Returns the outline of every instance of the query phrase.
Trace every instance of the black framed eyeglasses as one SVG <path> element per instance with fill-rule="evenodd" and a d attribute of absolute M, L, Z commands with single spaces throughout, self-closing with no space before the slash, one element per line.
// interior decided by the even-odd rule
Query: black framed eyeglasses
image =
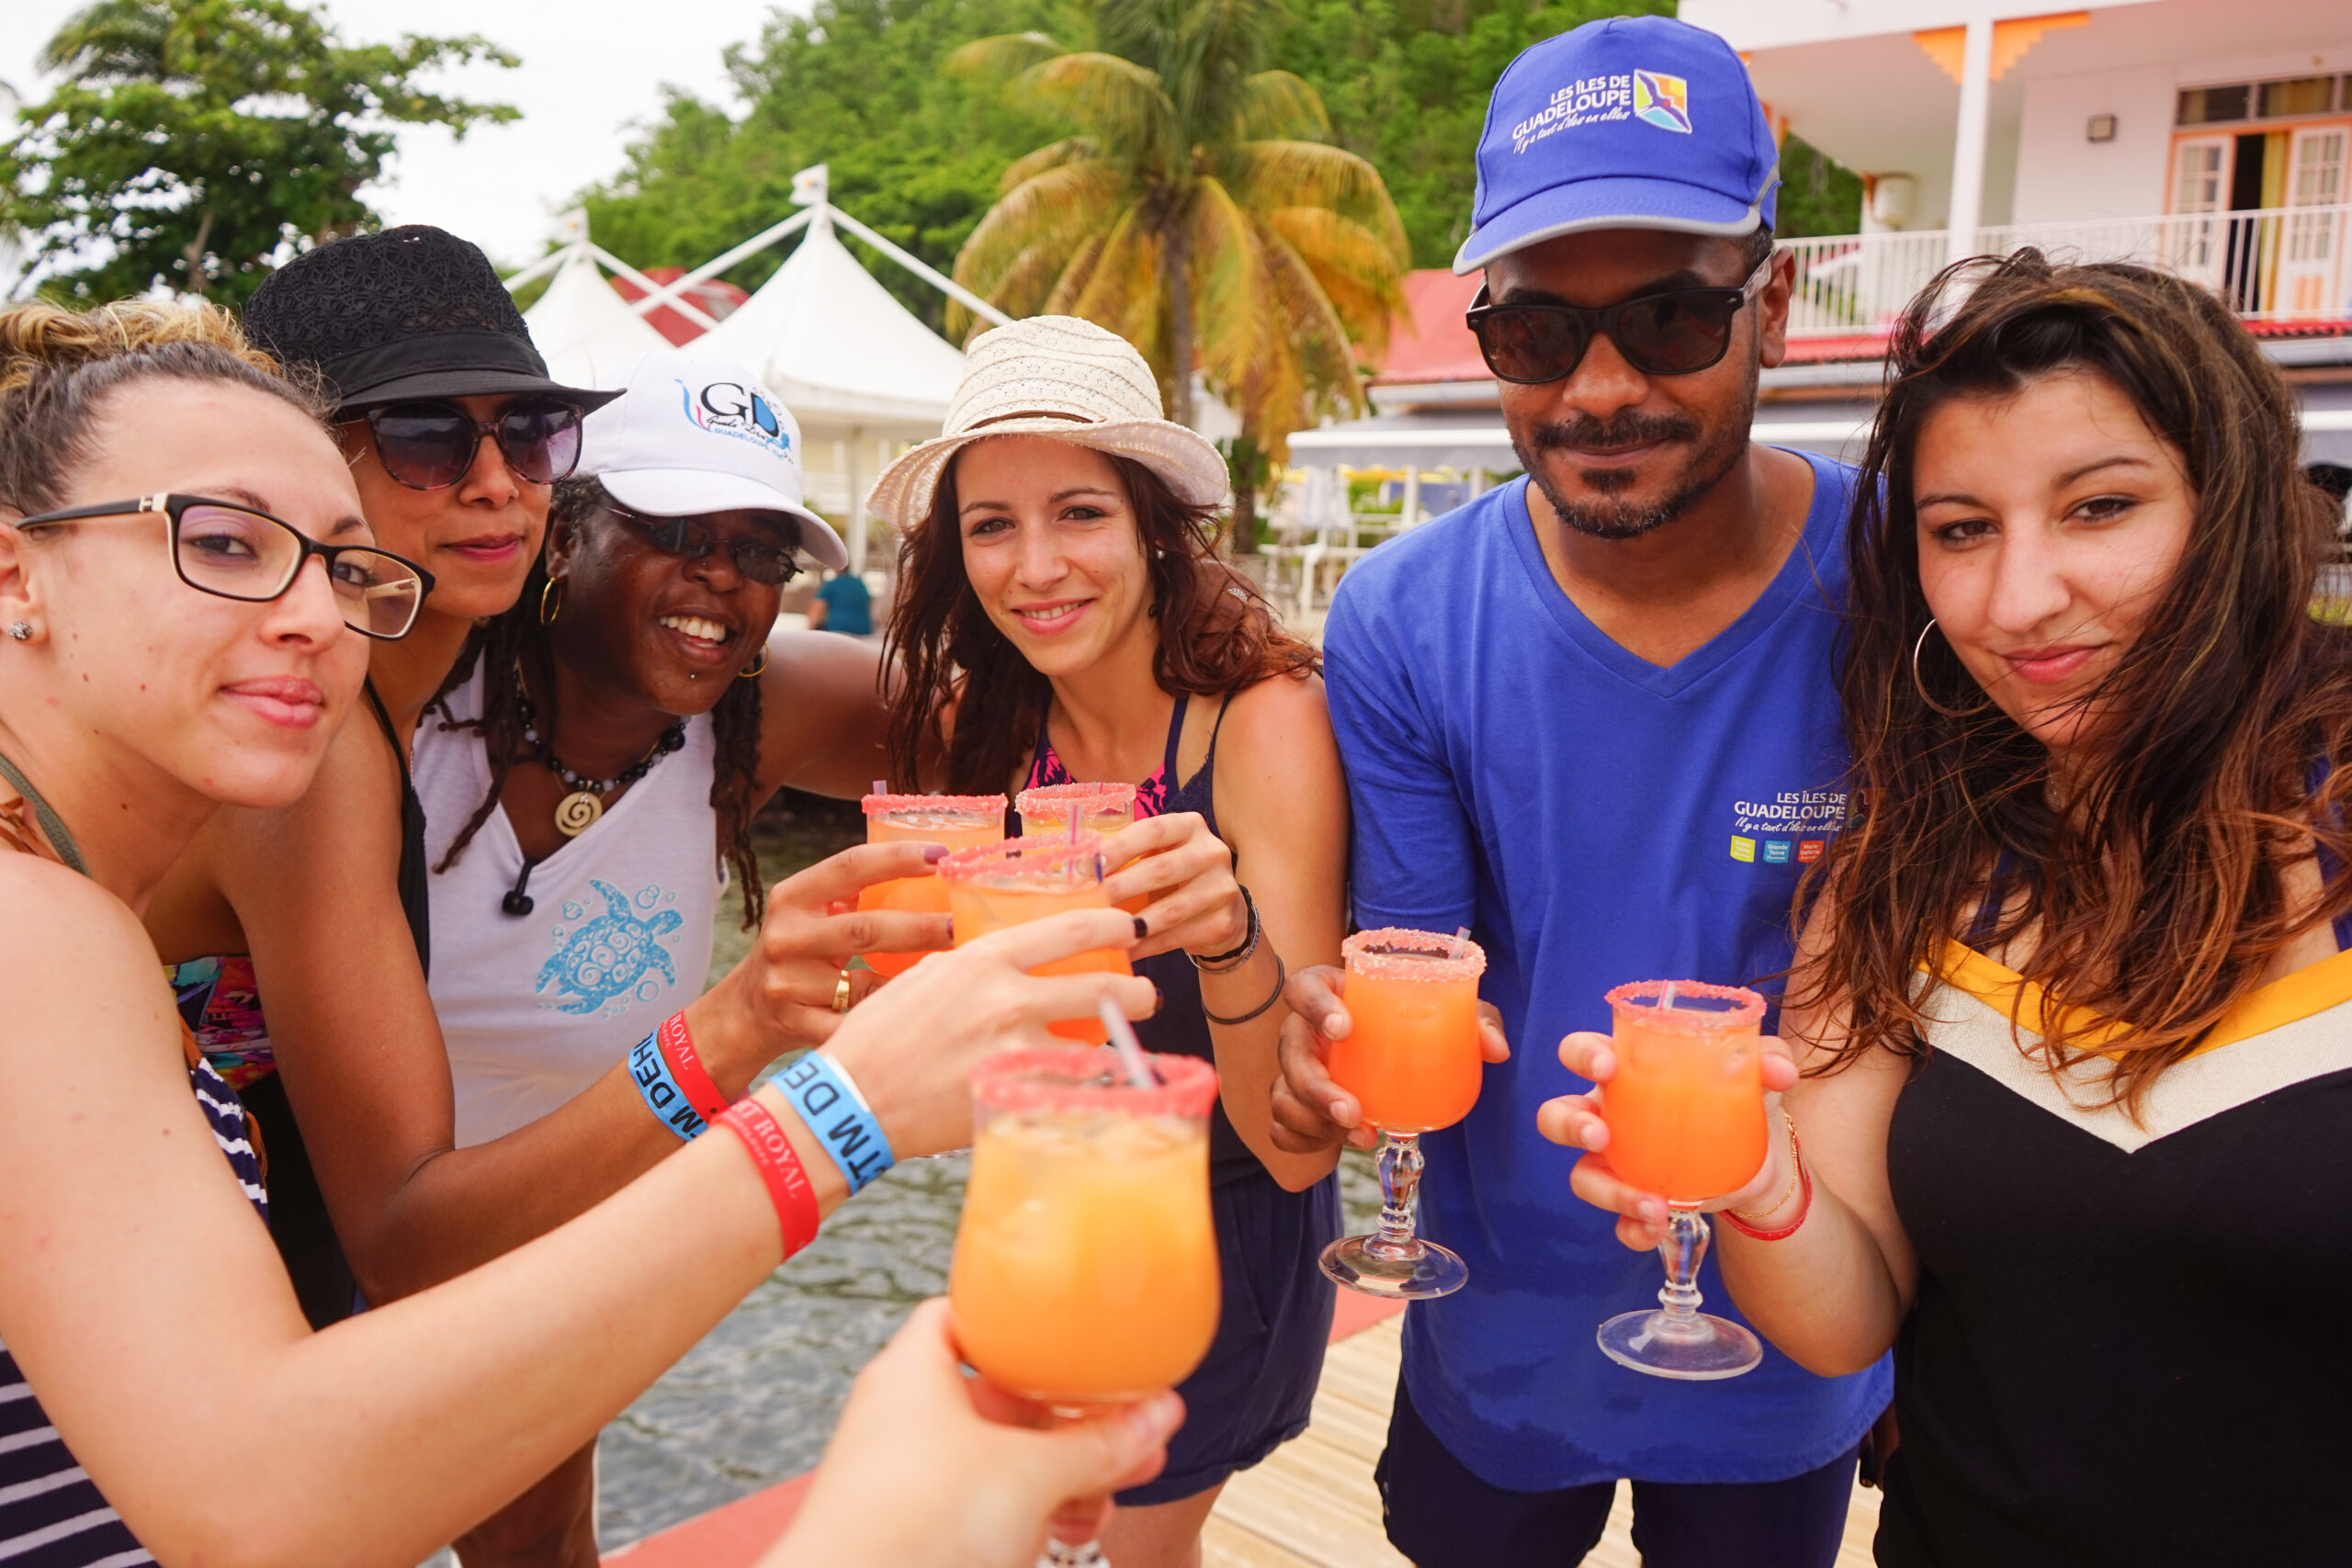
<path fill-rule="evenodd" d="M 257 603 L 276 601 L 290 590 L 307 560 L 321 558 L 347 626 L 368 637 L 394 640 L 409 632 L 434 581 L 431 573 L 398 556 L 369 546 L 323 546 L 280 519 L 236 503 L 190 494 L 167 493 L 87 505 L 25 517 L 14 525 L 20 530 L 103 518 L 153 513 L 168 518 L 172 561 L 181 581 L 200 592 L 233 600 Z"/>
<path fill-rule="evenodd" d="M 1484 285 L 1464 317 L 1491 371 L 1498 379 L 1522 385 L 1549 384 L 1574 373 L 1596 334 L 1608 334 L 1630 367 L 1645 375 L 1683 375 L 1706 370 L 1721 361 L 1728 350 L 1735 318 L 1769 276 L 1772 258 L 1768 256 L 1740 287 L 1672 289 L 1629 299 L 1605 307 L 1489 303 Z"/>
<path fill-rule="evenodd" d="M 495 441 L 507 466 L 523 480 L 548 485 L 572 474 L 581 454 L 582 412 L 577 405 L 555 398 L 527 397 L 509 404 L 492 420 L 477 421 L 458 404 L 431 400 L 401 401 L 369 409 L 361 416 L 371 431 L 380 463 L 395 480 L 410 488 L 431 491 L 457 484 L 470 470 L 485 436 Z"/>
<path fill-rule="evenodd" d="M 726 549 L 737 572 L 747 580 L 772 586 L 787 583 L 799 570 L 793 547 L 722 536 L 703 515 L 655 516 L 639 513 L 610 503 L 605 510 L 641 534 L 657 552 L 691 560 L 703 558 L 718 549 Z"/>

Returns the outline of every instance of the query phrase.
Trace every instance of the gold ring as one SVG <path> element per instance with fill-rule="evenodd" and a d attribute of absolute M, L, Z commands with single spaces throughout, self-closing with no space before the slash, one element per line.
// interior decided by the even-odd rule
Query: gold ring
<path fill-rule="evenodd" d="M 831 1009 L 837 1013 L 846 1013 L 851 1008 L 851 985 L 849 973 L 845 967 L 841 973 L 832 998 Z"/>

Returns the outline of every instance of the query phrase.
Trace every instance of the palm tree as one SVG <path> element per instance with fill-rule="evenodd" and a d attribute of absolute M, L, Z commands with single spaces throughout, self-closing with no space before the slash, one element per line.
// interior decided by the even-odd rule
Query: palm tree
<path fill-rule="evenodd" d="M 997 78 L 1023 107 L 1061 122 L 1073 133 L 1027 154 L 1006 170 L 998 200 L 960 250 L 955 278 L 1014 317 L 1043 312 L 1079 314 L 1119 333 L 1141 348 L 1160 376 L 1175 420 L 1193 423 L 1193 368 L 1241 414 L 1248 434 L 1279 463 L 1289 434 L 1330 413 L 1362 409 L 1356 354 L 1382 352 L 1410 253 L 1400 220 L 1378 174 L 1367 161 L 1325 142 L 1330 126 L 1318 95 L 1295 73 L 1261 68 L 1280 14 L 1277 0 L 1100 0 L 1094 51 L 1072 51 L 1038 32 L 980 39 L 948 57 L 949 70 Z M 960 310 L 950 316 L 951 334 L 976 324 Z"/>

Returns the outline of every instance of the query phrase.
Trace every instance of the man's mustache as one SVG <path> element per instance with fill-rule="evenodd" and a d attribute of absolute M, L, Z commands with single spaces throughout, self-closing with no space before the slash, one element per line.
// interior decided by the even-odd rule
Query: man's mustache
<path fill-rule="evenodd" d="M 1697 422 L 1685 418 L 1629 412 L 1603 421 L 1586 414 L 1571 421 L 1540 423 L 1529 434 L 1529 443 L 1537 451 L 1593 452 L 1616 451 L 1645 444 L 1695 441 L 1701 434 Z"/>

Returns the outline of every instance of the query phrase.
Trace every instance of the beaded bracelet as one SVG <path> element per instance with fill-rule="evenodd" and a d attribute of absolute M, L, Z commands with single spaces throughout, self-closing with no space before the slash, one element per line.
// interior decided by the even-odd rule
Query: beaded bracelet
<path fill-rule="evenodd" d="M 1727 1208 L 1721 1212 L 1724 1218 L 1739 1233 L 1755 1240 L 1767 1242 L 1782 1240 L 1794 1234 L 1804 1224 L 1808 1214 L 1813 1193 L 1810 1174 L 1804 1164 L 1798 1135 L 1792 1119 L 1783 1111 L 1783 1120 L 1787 1127 L 1793 1170 L 1790 1181 L 1765 1213 L 1770 1213 L 1779 1209 L 1787 1200 L 1792 1187 L 1800 1190 L 1800 1200 L 1794 1217 L 1784 1226 L 1767 1230 L 1745 1220 L 1736 1212 Z"/>
<path fill-rule="evenodd" d="M 813 1187 L 786 1134 L 765 1107 L 748 1096 L 724 1111 L 717 1120 L 741 1139 L 759 1170 L 777 1215 L 785 1258 L 790 1258 L 815 1239 L 821 1218 Z"/>

